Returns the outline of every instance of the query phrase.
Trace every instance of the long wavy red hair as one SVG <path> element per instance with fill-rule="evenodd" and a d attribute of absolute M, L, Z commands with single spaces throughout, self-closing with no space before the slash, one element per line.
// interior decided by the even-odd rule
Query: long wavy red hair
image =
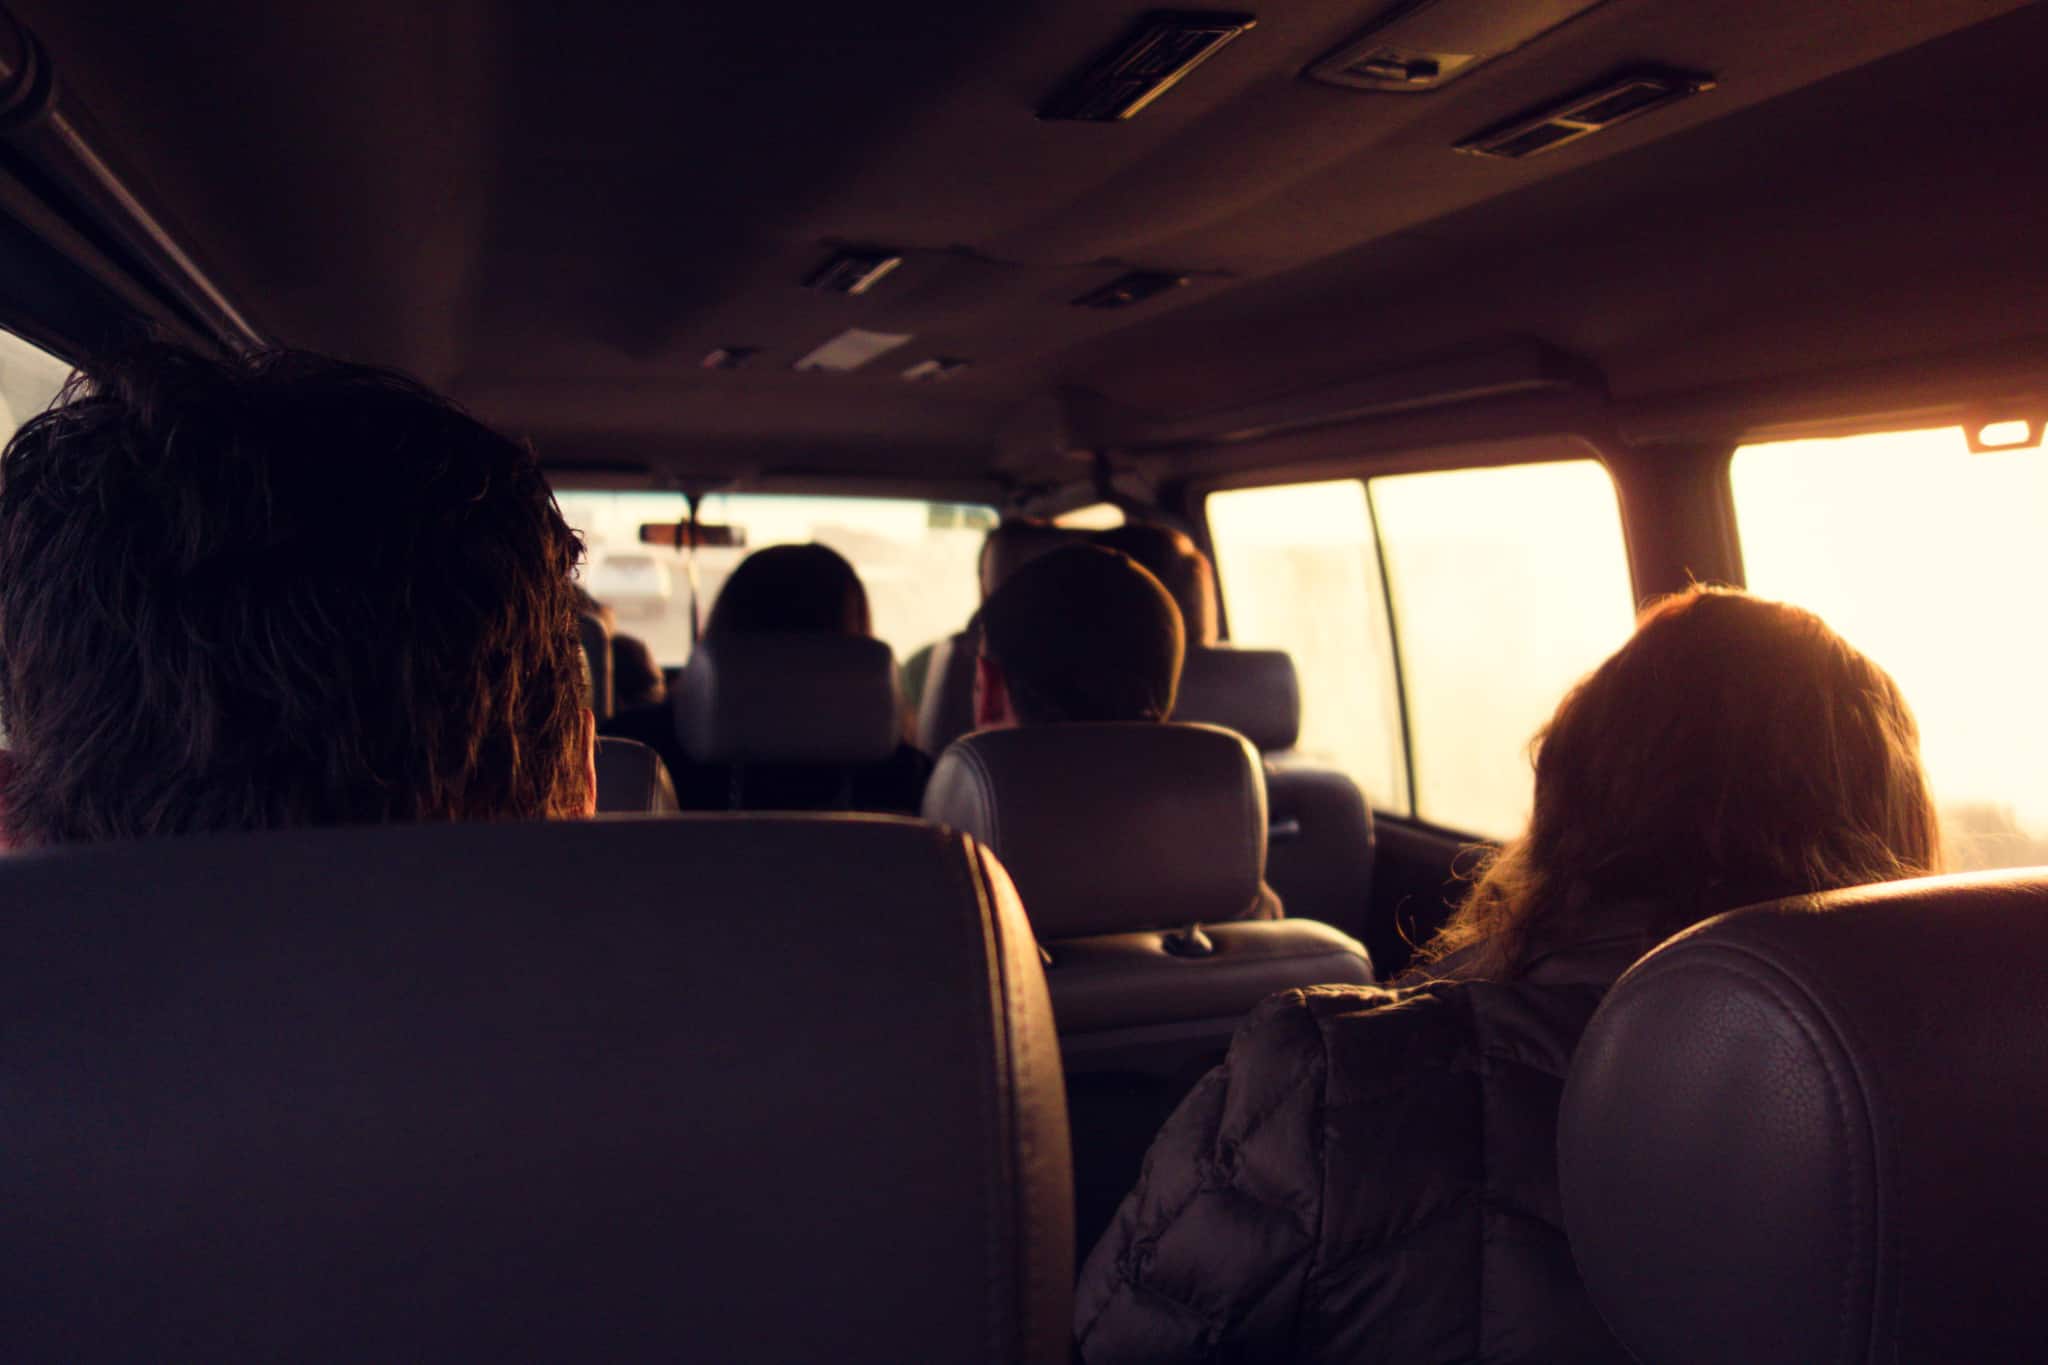
<path fill-rule="evenodd" d="M 1920 763 L 1917 724 L 1892 678 L 1810 612 L 1733 590 L 1697 587 L 1648 606 L 1631 640 L 1570 692 L 1535 742 L 1535 801 L 1528 827 L 1484 861 L 1465 901 L 1422 955 L 1432 962 L 1457 952 L 1459 975 L 1512 980 L 1539 956 L 1589 939 L 1634 932 L 1653 940 L 1738 905 L 1937 871 L 1942 861 L 1934 807 Z"/>

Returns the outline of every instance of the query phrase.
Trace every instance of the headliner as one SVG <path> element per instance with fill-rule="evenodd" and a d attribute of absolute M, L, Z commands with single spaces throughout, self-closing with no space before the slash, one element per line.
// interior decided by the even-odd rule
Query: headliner
<path fill-rule="evenodd" d="M 1752 381 L 2001 346 L 2039 356 L 2047 330 L 2048 7 L 1996 1 L 1613 0 L 1521 51 L 1429 96 L 1363 95 L 1297 79 L 1301 68 L 1362 27 L 1375 6 L 1334 0 L 1267 0 L 1256 27 L 1128 125 L 1038 123 L 1038 99 L 1150 5 L 1083 0 L 976 6 L 941 0 L 766 0 L 726 6 L 367 0 L 344 6 L 26 0 L 16 9 L 45 42 L 105 151 L 242 310 L 271 338 L 411 368 L 563 461 L 618 459 L 678 471 L 945 476 L 1056 471 L 1067 446 L 1137 441 L 1160 426 L 1372 374 L 1459 346 L 1531 337 L 1587 363 L 1618 402 L 1654 402 Z M 1527 163 L 1488 162 L 1449 150 L 1465 134 L 1646 59 L 1715 73 L 1719 90 Z M 903 248 L 909 262 L 867 298 L 831 298 L 798 287 L 834 241 Z M 795 373 L 791 361 L 847 326 L 916 333 L 914 343 L 853 376 Z M 1121 313 L 1073 309 L 1066 301 L 1130 265 L 1191 272 L 1189 288 Z M 936 353 L 971 358 L 974 368 L 939 385 L 903 383 L 902 366 Z M 746 370 L 708 373 L 700 357 L 730 343 L 765 348 Z"/>

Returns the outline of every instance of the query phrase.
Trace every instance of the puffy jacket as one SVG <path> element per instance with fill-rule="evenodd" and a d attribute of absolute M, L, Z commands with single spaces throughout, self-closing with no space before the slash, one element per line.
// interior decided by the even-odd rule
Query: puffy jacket
<path fill-rule="evenodd" d="M 1085 1361 L 1262 1360 L 1428 1362 L 1626 1362 L 1580 1287 L 1563 1231 L 1555 1171 L 1555 1126 L 1568 1061 L 1604 991 L 1648 944 L 1631 938 L 1547 958 L 1516 983 L 1438 982 L 1401 990 L 1321 986 L 1269 998 L 1241 1026 L 1226 1060 L 1189 1095 L 1153 1144 L 1138 1185 L 1084 1266 L 1076 1304 L 1076 1347 Z"/>

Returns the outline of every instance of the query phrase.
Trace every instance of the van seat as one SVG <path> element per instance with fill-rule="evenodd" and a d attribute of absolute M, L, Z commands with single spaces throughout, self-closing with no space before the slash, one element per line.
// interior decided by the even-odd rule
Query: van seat
<path fill-rule="evenodd" d="M 1636 963 L 1601 1004 L 1574 1059 L 1562 1106 L 1558 1152 L 1566 1229 L 1591 1298 L 1621 1342 L 1644 1363 L 2024 1360 L 2040 1356 L 2039 1283 L 2048 1229 L 2042 1134 L 2048 1131 L 2048 1018 L 2040 1006 L 2048 969 L 2048 872 L 2037 870 L 1897 882 L 1733 912 L 1681 934 Z"/>
<path fill-rule="evenodd" d="M 1015 880 L 1048 959 L 1047 977 L 1067 1071 L 1074 1133 L 1077 1229 L 1088 1246 L 1133 1184 L 1150 1139 L 1194 1082 L 1221 1058 L 1241 1017 L 1269 994 L 1290 987 L 1374 980 L 1365 948 L 1333 927 L 1302 919 L 1271 919 L 1271 894 L 1264 884 L 1267 814 L 1261 765 L 1244 737 L 1212 726 L 1136 723 L 1049 725 L 979 733 L 957 742 L 942 755 L 927 792 L 925 816 L 976 836 L 1001 858 Z"/>
<path fill-rule="evenodd" d="M 0 1327 L 0 1355 L 11 1361 L 533 1359 L 1064 1359 L 1071 1311 L 1070 1182 L 1059 1062 L 1037 949 L 1002 869 L 965 838 L 887 817 L 704 817 L 316 830 L 104 846 L 0 859 L 6 918 L 0 1186 L 0 1265 L 18 1292 Z"/>
<path fill-rule="evenodd" d="M 1223 726 L 1245 735 L 1264 757 L 1270 821 L 1267 879 L 1292 914 L 1320 920 L 1363 938 L 1367 934 L 1375 853 L 1375 835 L 1371 811 L 1356 783 L 1344 773 L 1315 763 L 1294 751 L 1300 732 L 1301 703 L 1297 671 L 1290 654 L 1277 650 L 1224 646 L 1188 649 L 1174 715 L 1177 720 Z"/>

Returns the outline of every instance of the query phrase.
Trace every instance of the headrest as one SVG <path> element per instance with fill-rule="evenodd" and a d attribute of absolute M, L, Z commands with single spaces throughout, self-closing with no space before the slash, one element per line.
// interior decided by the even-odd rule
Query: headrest
<path fill-rule="evenodd" d="M 982 596 L 990 595 L 1027 563 L 1055 549 L 1085 540 L 1085 533 L 1056 526 L 1045 522 L 1019 520 L 1002 522 L 987 533 L 981 554 L 980 576 Z"/>
<path fill-rule="evenodd" d="M 925 796 L 923 816 L 971 835 L 992 849 L 1014 876 L 1038 937 L 1047 940 L 1237 919 L 1262 897 L 1267 829 L 1265 789 L 1259 758 L 1239 735 L 1213 727 L 1173 724 L 1044 725 L 972 734 L 951 745 L 939 759 Z"/>
<path fill-rule="evenodd" d="M 596 747 L 597 811 L 602 814 L 619 813 L 656 814 L 674 813 L 680 808 L 671 780 L 656 752 L 645 744 L 626 738 L 599 737 Z"/>
<path fill-rule="evenodd" d="M 1071 1307 L 1071 1194 L 1059 1053 L 1037 949 L 1002 869 L 964 839 L 916 822 L 872 817 L 700 817 L 369 828 L 154 841 L 0 859 L 8 1027 L 0 1036 L 0 1089 L 7 1097 L 0 1274 L 33 1288 L 0 1319 L 0 1353 L 10 1360 L 556 1358 L 829 1359 L 877 1342 L 942 1359 L 1066 1359 Z"/>
<path fill-rule="evenodd" d="M 675 693 L 674 706 L 680 740 L 692 760 L 708 763 L 860 764 L 888 759 L 903 740 L 902 710 L 894 661 L 887 645 L 873 638 L 806 632 L 705 638 L 693 651 Z"/>
<path fill-rule="evenodd" d="M 613 710 L 613 672 L 609 632 L 602 618 L 594 613 L 578 613 L 577 622 L 579 641 L 584 657 L 586 678 L 589 686 L 588 701 L 591 709 L 599 721 L 608 718 Z"/>
<path fill-rule="evenodd" d="M 1811 1362 L 2010 1359 L 2033 1353 L 2038 1334 L 2037 1278 L 2048 1235 L 2048 1011 L 2048 875 L 2037 871 L 1896 883 L 1729 913 L 1675 938 L 1636 964 L 1605 999 L 1574 1057 L 1558 1131 L 1563 1206 L 1574 1255 L 1597 1309 L 1637 1359 L 1656 1365 L 1698 1361 Z"/>
<path fill-rule="evenodd" d="M 1218 725 L 1245 735 L 1262 753 L 1292 749 L 1299 739 L 1300 703 L 1297 672 L 1291 656 L 1283 651 L 1222 646 L 1201 648 L 1191 646 L 1186 653 L 1174 718 L 1185 722 Z"/>
<path fill-rule="evenodd" d="M 1157 523 L 1133 522 L 1093 533 L 1090 539 L 1094 544 L 1123 553 L 1153 573 L 1173 599 L 1182 616 L 1186 638 L 1189 646 L 1214 644 L 1218 638 L 1219 613 L 1214 573 L 1208 558 L 1186 533 Z"/>
<path fill-rule="evenodd" d="M 936 755 L 956 739 L 974 729 L 974 687 L 979 644 L 978 629 L 972 629 L 939 641 L 933 646 L 918 714 L 918 741 L 927 753 Z"/>

